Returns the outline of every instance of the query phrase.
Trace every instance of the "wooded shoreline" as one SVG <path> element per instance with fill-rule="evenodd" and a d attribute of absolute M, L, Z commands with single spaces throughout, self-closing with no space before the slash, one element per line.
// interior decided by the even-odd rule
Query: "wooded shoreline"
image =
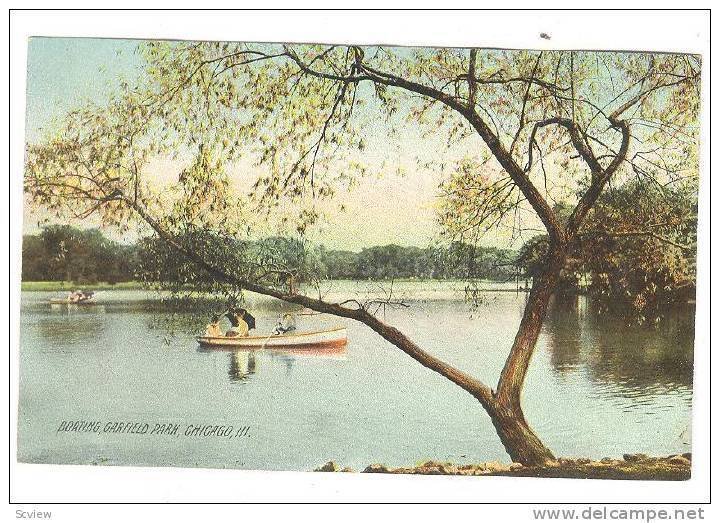
<path fill-rule="evenodd" d="M 21 291 L 26 292 L 49 292 L 72 291 L 81 288 L 89 288 L 96 291 L 117 290 L 145 290 L 146 288 L 142 282 L 135 281 L 121 282 L 113 284 L 106 282 L 100 282 L 93 284 L 82 283 L 69 281 L 21 281 Z"/>
<path fill-rule="evenodd" d="M 99 282 L 92 284 L 69 281 L 21 281 L 21 290 L 27 292 L 39 292 L 70 291 L 80 288 L 86 287 L 90 289 L 98 291 L 113 290 L 150 290 L 147 285 L 140 281 L 134 281 L 120 282 L 114 284 L 107 282 Z M 454 279 L 432 279 L 422 278 L 413 279 L 405 278 L 392 280 L 388 279 L 354 280 L 329 280 L 334 281 L 384 283 L 461 283 L 466 284 L 466 280 Z M 517 288 L 510 288 L 506 289 L 500 288 L 483 288 L 478 290 L 486 292 L 526 292 L 530 289 L 521 286 Z M 481 282 L 487 282 L 489 285 L 506 283 L 506 280 L 493 280 L 485 279 Z"/>
<path fill-rule="evenodd" d="M 476 246 L 455 242 L 444 245 L 418 247 L 389 244 L 371 246 L 355 251 L 328 248 L 321 244 L 314 244 L 287 237 L 268 237 L 253 241 L 233 240 L 235 252 L 254 252 L 250 260 L 244 258 L 243 263 L 254 263 L 253 255 L 266 265 L 281 262 L 285 265 L 308 268 L 314 277 L 333 280 L 369 280 L 373 281 L 483 279 L 502 281 L 517 277 L 520 269 L 514 264 L 518 254 L 516 250 Z M 171 276 L 182 269 L 183 261 L 161 241 L 152 237 L 142 237 L 134 243 L 122 244 L 110 239 L 100 229 L 81 229 L 66 225 L 46 226 L 38 235 L 24 235 L 23 240 L 22 278 L 26 281 L 74 281 L 80 283 L 145 281 L 151 283 L 160 276 Z M 168 254 L 162 275 L 156 274 L 159 253 Z M 227 243 L 228 239 L 214 237 L 217 246 Z"/>

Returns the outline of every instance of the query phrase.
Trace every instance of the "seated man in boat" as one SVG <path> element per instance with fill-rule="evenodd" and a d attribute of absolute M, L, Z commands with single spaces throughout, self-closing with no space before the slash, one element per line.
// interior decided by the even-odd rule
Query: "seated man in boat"
<path fill-rule="evenodd" d="M 274 329 L 273 334 L 279 335 L 280 334 L 284 334 L 296 330 L 296 322 L 294 317 L 292 314 L 286 313 L 277 323 Z"/>
<path fill-rule="evenodd" d="M 205 335 L 207 337 L 222 337 L 223 335 L 220 326 L 220 316 L 213 316 L 211 322 L 206 326 Z"/>

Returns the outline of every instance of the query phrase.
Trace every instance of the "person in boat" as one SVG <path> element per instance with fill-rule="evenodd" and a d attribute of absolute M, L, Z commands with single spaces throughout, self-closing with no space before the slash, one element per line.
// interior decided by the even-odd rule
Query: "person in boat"
<path fill-rule="evenodd" d="M 68 297 L 68 301 L 71 303 L 78 303 L 87 299 L 86 295 L 83 291 L 79 289 L 75 291 L 70 293 Z"/>
<path fill-rule="evenodd" d="M 255 317 L 250 314 L 247 310 L 243 309 L 241 309 L 244 321 L 248 324 L 248 325 L 249 330 L 255 329 L 256 325 L 256 322 Z"/>
<path fill-rule="evenodd" d="M 249 330 L 255 328 L 255 318 L 244 309 L 242 308 L 231 307 L 225 315 L 231 323 L 231 328 L 224 334 L 229 337 L 244 336 L 248 336 Z"/>
<path fill-rule="evenodd" d="M 274 329 L 273 334 L 278 335 L 287 333 L 296 330 L 296 322 L 295 317 L 291 314 L 287 313 L 280 319 L 279 319 Z"/>
<path fill-rule="evenodd" d="M 223 336 L 220 325 L 220 317 L 216 315 L 212 317 L 211 322 L 206 326 L 205 335 L 207 337 L 221 337 Z"/>

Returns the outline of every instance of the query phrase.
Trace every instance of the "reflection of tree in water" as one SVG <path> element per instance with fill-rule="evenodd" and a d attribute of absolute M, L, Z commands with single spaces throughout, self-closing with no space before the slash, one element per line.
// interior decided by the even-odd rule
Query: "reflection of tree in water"
<path fill-rule="evenodd" d="M 228 375 L 231 382 L 242 382 L 247 380 L 256 373 L 257 365 L 255 352 L 238 350 L 230 352 L 230 364 L 228 372 Z"/>
<path fill-rule="evenodd" d="M 587 367 L 591 379 L 616 386 L 623 395 L 633 396 L 659 393 L 669 390 L 692 387 L 694 327 L 694 308 L 689 306 L 681 307 L 669 314 L 664 322 L 656 328 L 634 325 L 626 325 L 621 318 L 595 313 L 585 297 L 580 297 L 572 303 L 555 303 L 549 312 L 546 324 L 552 365 L 555 371 L 564 373 L 581 364 Z"/>
<path fill-rule="evenodd" d="M 45 341 L 53 344 L 80 341 L 90 338 L 95 340 L 99 339 L 104 330 L 105 326 L 102 318 L 105 312 L 104 307 L 99 305 L 89 306 L 67 305 L 52 306 L 47 314 L 39 315 L 35 332 Z"/>
<path fill-rule="evenodd" d="M 545 329 L 549 338 L 550 356 L 551 364 L 554 370 L 563 374 L 572 371 L 582 363 L 581 351 L 582 347 L 581 339 L 583 334 L 583 320 L 585 311 L 580 309 L 584 303 L 577 299 L 570 299 L 564 297 L 560 299 L 555 299 L 548 311 Z"/>

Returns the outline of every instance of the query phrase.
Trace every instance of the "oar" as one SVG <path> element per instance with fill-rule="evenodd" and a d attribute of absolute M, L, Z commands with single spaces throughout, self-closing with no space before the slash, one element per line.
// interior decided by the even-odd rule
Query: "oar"
<path fill-rule="evenodd" d="M 265 347 L 267 343 L 272 336 L 276 335 L 277 334 L 273 332 L 265 339 L 262 345 L 260 350 L 263 350 Z"/>

